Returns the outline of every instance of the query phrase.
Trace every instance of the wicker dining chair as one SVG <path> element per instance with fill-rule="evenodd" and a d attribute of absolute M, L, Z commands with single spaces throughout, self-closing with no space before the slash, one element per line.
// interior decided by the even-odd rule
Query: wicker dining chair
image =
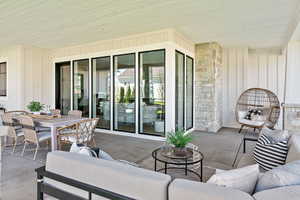
<path fill-rule="evenodd" d="M 8 127 L 7 137 L 8 137 L 12 138 L 13 142 L 13 144 L 12 142 L 13 148 L 12 153 L 14 153 L 17 145 L 18 141 L 19 138 L 23 138 L 24 136 L 24 134 L 22 130 L 22 126 L 15 121 L 14 121 L 13 117 L 13 113 L 5 113 L 1 115 L 3 125 Z M 5 145 L 6 147 L 6 144 Z"/>
<path fill-rule="evenodd" d="M 61 114 L 61 110 L 59 109 L 51 109 L 50 112 L 52 115 L 60 115 Z"/>
<path fill-rule="evenodd" d="M 22 129 L 24 133 L 24 145 L 22 153 L 22 155 L 23 157 L 27 144 L 31 143 L 36 145 L 36 147 L 33 159 L 35 160 L 36 159 L 37 151 L 38 151 L 40 147 L 40 143 L 46 141 L 49 146 L 49 142 L 51 139 L 51 132 L 47 131 L 45 131 L 37 132 L 35 126 L 33 119 L 31 117 L 22 115 L 23 116 L 19 116 L 20 123 L 21 123 L 23 128 Z"/>
<path fill-rule="evenodd" d="M 72 125 L 64 127 L 57 129 L 57 133 L 58 137 L 57 142 L 58 140 L 59 149 L 61 150 L 63 145 L 66 144 L 71 144 L 73 143 L 82 144 L 86 146 L 90 145 L 94 146 L 96 145 L 94 136 L 94 132 L 99 119 L 98 118 L 95 118 L 91 119 L 87 119 Z"/>
<path fill-rule="evenodd" d="M 68 113 L 69 116 L 80 117 L 82 117 L 82 111 L 78 110 L 70 110 Z"/>

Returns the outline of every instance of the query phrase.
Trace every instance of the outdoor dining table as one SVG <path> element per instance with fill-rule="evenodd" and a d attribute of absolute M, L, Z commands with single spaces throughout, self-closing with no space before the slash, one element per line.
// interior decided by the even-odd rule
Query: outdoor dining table
<path fill-rule="evenodd" d="M 57 128 L 74 124 L 83 120 L 88 119 L 86 118 L 82 118 L 73 116 L 63 115 L 59 118 L 47 119 L 43 119 L 33 118 L 34 122 L 35 122 L 40 126 L 45 127 L 49 127 L 51 130 L 51 151 L 53 151 L 57 150 Z"/>

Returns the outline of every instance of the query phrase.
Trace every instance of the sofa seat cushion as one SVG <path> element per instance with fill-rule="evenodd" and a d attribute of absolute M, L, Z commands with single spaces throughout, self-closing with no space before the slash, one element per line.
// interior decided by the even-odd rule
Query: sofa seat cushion
<path fill-rule="evenodd" d="M 295 134 L 294 133 L 290 139 L 289 144 L 289 149 L 288 154 L 286 159 L 286 163 L 288 163 L 296 160 L 300 160 L 300 135 Z"/>
<path fill-rule="evenodd" d="M 213 185 L 215 184 L 210 184 L 193 181 L 186 180 L 182 179 L 176 179 L 170 184 L 169 189 L 169 200 L 204 200 L 253 200 L 253 198 L 248 194 L 241 191 L 229 188 Z"/>
<path fill-rule="evenodd" d="M 300 185 L 298 186 L 291 186 L 283 187 L 267 190 L 262 191 L 255 194 L 252 196 L 257 200 L 299 200 L 300 198 Z"/>
<path fill-rule="evenodd" d="M 46 170 L 66 177 L 104 189 L 136 199 L 151 200 L 149 199 L 163 200 L 167 199 L 167 187 L 171 180 L 171 176 L 136 167 L 118 162 L 99 159 L 82 155 L 76 153 L 56 151 L 47 154 Z M 47 183 L 54 185 L 54 186 L 65 190 L 70 191 L 70 187 L 52 180 L 48 179 Z M 84 191 L 73 188 L 70 192 L 86 197 L 87 193 Z M 94 195 L 92 199 L 104 199 L 104 198 Z"/>

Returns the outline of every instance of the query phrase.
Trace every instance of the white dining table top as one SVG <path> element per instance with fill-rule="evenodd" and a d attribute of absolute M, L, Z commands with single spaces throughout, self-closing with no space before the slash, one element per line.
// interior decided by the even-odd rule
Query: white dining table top
<path fill-rule="evenodd" d="M 47 119 L 34 119 L 34 121 L 40 123 L 41 125 L 54 126 L 64 125 L 64 124 L 68 123 L 68 124 L 73 122 L 75 123 L 89 118 L 76 117 L 74 116 L 63 115 L 59 118 Z"/>

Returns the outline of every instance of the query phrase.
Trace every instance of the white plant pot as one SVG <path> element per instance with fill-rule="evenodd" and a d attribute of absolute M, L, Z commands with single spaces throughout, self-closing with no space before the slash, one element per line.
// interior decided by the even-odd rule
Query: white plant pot
<path fill-rule="evenodd" d="M 31 112 L 36 115 L 40 115 L 40 112 Z"/>

